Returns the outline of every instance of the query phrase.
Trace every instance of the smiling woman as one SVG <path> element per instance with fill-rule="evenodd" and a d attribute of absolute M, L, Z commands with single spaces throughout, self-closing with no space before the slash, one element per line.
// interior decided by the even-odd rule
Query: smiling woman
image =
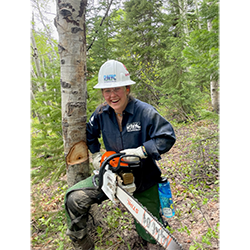
<path fill-rule="evenodd" d="M 130 87 L 128 86 L 126 87 L 109 88 L 101 90 L 104 98 L 107 103 L 107 104 L 115 110 L 116 114 L 121 116 L 123 111 L 126 107 L 128 102 L 128 96 L 130 91 Z"/>
<path fill-rule="evenodd" d="M 136 187 L 134 194 L 137 200 L 151 212 L 151 214 L 161 221 L 160 212 L 160 203 L 157 184 L 160 180 L 161 172 L 155 161 L 161 159 L 160 155 L 170 150 L 175 142 L 175 134 L 171 124 L 158 113 L 155 108 L 148 104 L 130 96 L 130 85 L 135 84 L 130 78 L 129 72 L 122 63 L 114 60 L 109 60 L 101 66 L 98 77 L 98 84 L 93 87 L 101 90 L 106 102 L 99 106 L 91 116 L 87 126 L 87 144 L 88 148 L 92 154 L 93 166 L 98 172 L 100 169 L 100 161 L 102 157 L 99 140 L 101 133 L 106 151 L 113 151 L 117 153 L 123 153 L 127 155 L 126 160 L 132 162 L 139 157 L 141 160 L 141 166 L 139 170 L 133 170 L 134 179 Z M 68 215 L 72 215 L 69 221 L 68 235 L 83 249 L 86 249 L 86 244 L 91 245 L 91 250 L 94 249 L 94 244 L 87 235 L 87 231 L 86 218 L 88 209 L 95 201 L 95 197 L 86 190 L 79 194 L 77 186 L 71 190 L 72 192 L 65 201 L 65 205 L 68 209 Z M 147 241 L 147 249 L 163 249 L 156 246 L 156 242 L 145 230 L 139 223 L 135 222 L 137 232 L 143 239 Z"/>

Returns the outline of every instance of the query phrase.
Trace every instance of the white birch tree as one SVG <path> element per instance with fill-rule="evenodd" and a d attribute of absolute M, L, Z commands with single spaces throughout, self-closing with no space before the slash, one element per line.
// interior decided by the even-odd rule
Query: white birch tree
<path fill-rule="evenodd" d="M 213 74 L 211 74 L 210 79 L 210 86 L 211 102 L 214 113 L 215 112 L 219 114 L 220 112 L 220 92 L 218 91 L 219 85 L 219 80 L 215 80 Z M 207 23 L 207 28 L 209 32 L 213 32 L 212 29 L 212 22 L 210 18 Z M 210 56 L 213 58 L 215 56 L 214 54 Z"/>
<path fill-rule="evenodd" d="M 48 42 L 51 46 L 53 57 L 57 57 L 57 53 L 54 48 L 54 44 L 52 40 L 51 31 L 51 25 L 48 25 L 49 21 L 44 14 L 45 10 L 49 7 L 49 0 L 42 0 L 44 1 L 38 0 L 32 0 L 33 5 L 32 5 L 33 7 L 36 11 L 36 15 L 39 19 L 41 25 L 43 26 L 45 34 L 46 34 L 47 40 Z"/>
<path fill-rule="evenodd" d="M 64 146 L 64 152 L 66 160 L 67 170 L 67 182 L 69 187 L 89 176 L 89 170 L 88 149 L 86 143 L 86 109 L 87 105 L 86 102 L 87 98 L 86 75 L 87 70 L 86 65 L 86 38 L 85 17 L 87 2 L 87 0 L 57 0 L 57 15 L 55 19 L 55 25 L 57 29 L 59 37 L 59 42 L 58 46 L 59 50 L 61 66 L 61 77 L 60 81 L 61 85 L 62 105 L 62 126 Z"/>
<path fill-rule="evenodd" d="M 178 0 L 178 2 L 180 14 L 181 19 L 183 28 L 184 34 L 187 36 L 189 32 L 188 30 L 187 21 L 187 16 L 186 18 L 187 12 L 187 6 L 188 8 L 187 0 Z"/>
<path fill-rule="evenodd" d="M 215 74 L 211 74 L 210 77 L 210 86 L 211 102 L 214 113 L 215 111 L 218 115 L 219 111 L 219 80 L 214 77 Z M 208 19 L 207 22 L 207 28 L 209 32 L 213 32 L 212 25 L 212 19 Z M 211 57 L 212 58 L 216 55 L 212 54 Z M 209 5 L 213 4 L 211 2 L 207 4 Z"/>
<path fill-rule="evenodd" d="M 36 75 L 34 72 L 34 76 L 37 77 L 42 77 L 41 69 L 40 64 L 40 62 L 38 58 L 38 52 L 35 40 L 32 29 L 30 33 L 31 37 L 31 42 L 33 51 L 33 55 L 32 58 L 35 64 L 36 70 Z"/>

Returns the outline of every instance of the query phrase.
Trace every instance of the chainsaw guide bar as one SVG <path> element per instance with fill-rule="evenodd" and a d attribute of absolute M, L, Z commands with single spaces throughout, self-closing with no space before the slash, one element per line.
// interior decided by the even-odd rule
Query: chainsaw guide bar
<path fill-rule="evenodd" d="M 176 240 L 174 236 L 172 236 L 168 229 L 163 226 L 158 220 L 156 217 L 155 217 L 132 196 L 122 188 L 118 186 L 117 185 L 116 196 L 120 201 L 140 224 L 144 227 L 147 232 L 162 246 L 169 250 L 184 250 L 180 243 Z"/>

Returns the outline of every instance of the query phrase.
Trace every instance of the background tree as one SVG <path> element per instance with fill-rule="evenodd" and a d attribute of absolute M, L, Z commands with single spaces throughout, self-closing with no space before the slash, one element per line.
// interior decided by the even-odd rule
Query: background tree
<path fill-rule="evenodd" d="M 166 67 L 161 68 L 160 75 L 162 80 L 161 91 L 163 95 L 161 96 L 160 103 L 165 106 L 176 119 L 181 120 L 185 120 L 190 119 L 190 114 L 196 114 L 196 106 L 199 100 L 199 93 L 192 82 L 189 81 L 188 76 L 189 72 L 188 67 L 184 65 L 185 59 L 182 54 L 183 49 L 187 46 L 188 42 L 189 33 L 193 28 L 191 24 L 195 18 L 193 17 L 194 7 L 192 1 L 174 1 L 169 1 L 165 7 L 168 14 L 166 15 L 168 27 L 168 34 L 163 38 L 167 48 L 164 51 L 164 59 L 167 63 Z"/>
<path fill-rule="evenodd" d="M 42 25 L 43 27 L 43 29 L 46 35 L 47 41 L 51 46 L 51 52 L 49 53 L 53 53 L 53 56 L 57 56 L 57 52 L 55 48 L 55 41 L 53 41 L 52 35 L 52 31 L 53 29 L 51 25 L 48 25 L 49 21 L 45 14 L 45 13 L 49 14 L 48 10 L 50 5 L 50 0 L 32 0 L 32 5 L 34 10 L 36 10 L 36 17 Z M 33 14 L 34 16 L 34 11 Z M 43 13 L 44 11 L 44 15 Z"/>
<path fill-rule="evenodd" d="M 138 83 L 133 89 L 133 91 L 138 98 L 144 101 L 156 104 L 158 103 L 159 95 L 158 90 L 154 87 L 161 84 L 161 80 L 157 74 L 160 66 L 164 68 L 165 63 L 163 60 L 163 49 L 167 46 L 160 37 L 165 31 L 165 15 L 162 11 L 163 6 L 161 1 L 157 0 L 150 1 L 146 0 L 132 0 L 124 2 L 124 13 L 121 22 L 121 28 L 117 37 L 116 47 L 119 51 L 120 57 L 130 71 L 131 77 Z"/>
<path fill-rule="evenodd" d="M 102 64 L 109 59 L 117 57 L 114 53 L 116 51 L 114 41 L 117 35 L 117 31 L 119 28 L 115 20 L 119 14 L 117 14 L 119 9 L 119 1 L 116 0 L 106 1 L 99 1 L 99 4 L 89 9 L 86 14 L 87 19 L 86 21 L 88 29 L 87 30 L 87 53 L 88 75 L 88 79 L 90 79 L 97 74 Z"/>
<path fill-rule="evenodd" d="M 219 78 L 219 42 L 218 38 L 219 34 L 219 8 L 217 0 L 211 1 L 204 0 L 199 5 L 199 20 L 201 20 L 199 24 L 199 28 L 195 29 L 190 34 L 188 45 L 190 45 L 183 50 L 183 54 L 185 58 L 185 65 L 190 69 L 189 80 L 191 81 L 199 88 L 202 93 L 208 96 L 209 94 L 213 110 L 217 113 L 219 112 L 219 84 L 218 86 Z"/>
<path fill-rule="evenodd" d="M 31 36 L 31 109 L 32 119 L 31 130 L 32 134 L 31 141 L 31 165 L 32 169 L 31 176 L 34 183 L 50 175 L 50 178 L 51 183 L 60 177 L 65 171 L 65 165 L 63 159 L 63 145 L 61 129 L 61 104 L 60 81 L 60 70 L 59 57 L 57 47 L 57 42 L 51 35 L 51 31 L 52 29 L 43 14 L 48 9 L 47 2 L 37 1 L 33 1 L 33 14 Z M 37 26 L 37 17 L 39 20 L 43 19 L 42 26 Z"/>

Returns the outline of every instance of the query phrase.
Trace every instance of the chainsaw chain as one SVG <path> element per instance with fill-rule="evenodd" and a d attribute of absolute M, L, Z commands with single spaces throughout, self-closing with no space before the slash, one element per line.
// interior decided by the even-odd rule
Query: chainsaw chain
<path fill-rule="evenodd" d="M 169 230 L 162 225 L 156 217 L 152 215 L 152 213 L 148 211 L 146 207 L 141 204 L 137 199 L 125 190 L 119 185 L 118 185 L 129 197 L 130 195 L 130 198 L 137 202 L 141 207 L 143 207 L 144 210 L 153 217 L 156 222 L 157 223 L 161 226 L 175 242 L 180 248 L 181 250 L 185 250 L 184 249 L 182 246 L 177 240 L 169 231 Z M 141 224 L 136 218 L 135 218 L 138 222 L 139 223 Z M 158 244 L 162 246 L 162 245 L 157 242 Z M 125 208 L 127 209 L 126 206 Z"/>

